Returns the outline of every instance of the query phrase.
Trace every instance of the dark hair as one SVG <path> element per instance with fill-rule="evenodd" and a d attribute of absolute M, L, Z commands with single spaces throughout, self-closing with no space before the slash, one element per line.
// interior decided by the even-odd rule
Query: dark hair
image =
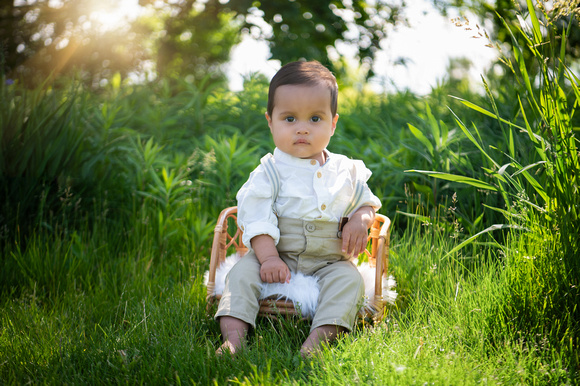
<path fill-rule="evenodd" d="M 303 85 L 308 84 L 312 85 L 317 84 L 327 86 L 331 95 L 331 111 L 333 118 L 337 112 L 338 86 L 334 76 L 327 68 L 317 61 L 296 61 L 284 65 L 275 75 L 272 79 L 269 86 L 267 112 L 271 118 L 274 107 L 274 99 L 277 88 L 284 85 Z"/>

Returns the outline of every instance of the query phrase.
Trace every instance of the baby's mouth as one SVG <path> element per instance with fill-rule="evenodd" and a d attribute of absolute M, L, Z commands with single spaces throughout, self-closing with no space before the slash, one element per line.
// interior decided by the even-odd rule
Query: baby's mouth
<path fill-rule="evenodd" d="M 308 144 L 308 141 L 304 139 L 299 139 L 295 141 L 295 144 Z"/>

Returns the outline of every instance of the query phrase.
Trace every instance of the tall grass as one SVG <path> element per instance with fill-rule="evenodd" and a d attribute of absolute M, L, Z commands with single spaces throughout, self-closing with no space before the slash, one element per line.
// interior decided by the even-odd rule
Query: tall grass
<path fill-rule="evenodd" d="M 457 124 L 487 160 L 482 166 L 489 177 L 485 179 L 467 179 L 463 176 L 441 173 L 425 173 L 434 177 L 463 182 L 500 193 L 505 206 L 489 208 L 504 215 L 505 223 L 492 226 L 479 234 L 505 228 L 510 228 L 502 253 L 505 266 L 503 284 L 508 290 L 492 321 L 504 334 L 500 340 L 508 336 L 537 344 L 541 341 L 557 342 L 577 366 L 578 360 L 580 310 L 578 306 L 580 299 L 580 217 L 580 200 L 578 180 L 580 165 L 576 122 L 580 88 L 579 78 L 566 66 L 565 49 L 567 38 L 576 23 L 572 12 L 567 29 L 561 30 L 558 18 L 564 15 L 555 7 L 552 13 L 527 1 L 527 15 L 518 16 L 519 25 L 506 25 L 512 35 L 513 53 L 502 60 L 512 72 L 522 91 L 516 95 L 520 106 L 514 117 L 505 117 L 499 113 L 493 91 L 487 88 L 490 108 L 485 108 L 463 99 L 465 105 L 487 116 L 496 118 L 506 138 L 505 145 L 500 147 L 489 147 L 475 123 L 471 129 L 457 116 Z M 536 77 L 530 74 L 529 68 L 535 68 Z M 476 236 L 464 241 L 465 245 L 474 240 Z M 526 57 L 533 57 L 533 63 L 527 63 Z"/>
<path fill-rule="evenodd" d="M 506 294 L 500 285 L 501 263 L 485 264 L 479 259 L 446 258 L 447 252 L 459 241 L 435 225 L 412 221 L 413 230 L 393 239 L 391 263 L 399 281 L 402 303 L 388 310 L 386 320 L 374 326 L 360 326 L 314 360 L 304 362 L 297 351 L 308 333 L 309 323 L 295 319 L 269 320 L 261 319 L 250 337 L 248 349 L 235 359 L 216 357 L 214 353 L 220 342 L 219 327 L 206 312 L 202 279 L 203 267 L 195 257 L 165 259 L 161 265 L 151 260 L 158 251 L 152 242 L 126 242 L 123 235 L 107 235 L 114 245 L 103 246 L 90 240 L 71 240 L 58 245 L 46 244 L 46 248 L 63 259 L 69 250 L 76 249 L 77 258 L 91 259 L 95 272 L 84 272 L 82 268 L 70 276 L 61 276 L 61 295 L 46 294 L 47 283 L 38 281 L 19 296 L 4 297 L 0 319 L 0 379 L 7 383 L 108 383 L 275 384 L 404 384 L 434 382 L 450 384 L 505 383 L 567 383 L 575 379 L 565 356 L 547 340 L 535 346 L 519 340 L 505 340 L 501 345 L 491 346 L 490 342 L 503 332 L 495 330 L 491 315 Z M 39 260 L 48 254 L 40 248 L 29 248 L 24 258 Z"/>

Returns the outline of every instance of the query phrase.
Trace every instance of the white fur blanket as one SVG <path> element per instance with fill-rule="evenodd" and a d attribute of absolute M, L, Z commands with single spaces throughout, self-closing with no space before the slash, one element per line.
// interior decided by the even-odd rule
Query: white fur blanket
<path fill-rule="evenodd" d="M 293 302 L 300 310 L 303 316 L 309 318 L 313 317 L 317 307 L 319 291 L 319 286 L 316 277 L 298 273 L 292 275 L 289 283 L 262 283 L 262 287 L 260 299 L 264 299 L 273 296 L 277 299 L 286 298 Z M 368 263 L 363 263 L 357 266 L 363 278 L 365 286 L 365 297 L 361 310 L 372 310 L 371 300 L 374 296 L 375 286 L 375 269 L 370 267 Z M 221 295 L 224 289 L 226 276 L 229 271 L 241 258 L 239 255 L 235 254 L 227 257 L 224 263 L 219 266 L 216 271 L 215 286 L 215 291 L 214 295 Z M 397 292 L 393 289 L 396 285 L 395 279 L 391 276 L 387 278 L 383 278 L 383 299 L 390 304 L 394 304 L 397 297 Z M 205 272 L 205 285 L 208 283 L 209 272 Z"/>

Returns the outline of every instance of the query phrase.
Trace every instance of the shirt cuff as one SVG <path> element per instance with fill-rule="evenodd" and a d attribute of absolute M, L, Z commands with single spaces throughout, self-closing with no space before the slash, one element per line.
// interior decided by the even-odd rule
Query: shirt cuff
<path fill-rule="evenodd" d="M 349 218 L 357 211 L 362 207 L 368 206 L 373 207 L 376 213 L 382 206 L 380 199 L 372 194 L 367 194 L 367 196 L 364 201 L 351 212 L 348 217 Z"/>
<path fill-rule="evenodd" d="M 271 223 L 267 222 L 254 222 L 246 225 L 242 230 L 243 232 L 242 240 L 245 246 L 251 251 L 253 250 L 251 246 L 251 239 L 256 236 L 264 234 L 271 236 L 274 240 L 276 246 L 278 244 L 280 237 L 280 233 L 279 228 L 275 225 Z"/>

